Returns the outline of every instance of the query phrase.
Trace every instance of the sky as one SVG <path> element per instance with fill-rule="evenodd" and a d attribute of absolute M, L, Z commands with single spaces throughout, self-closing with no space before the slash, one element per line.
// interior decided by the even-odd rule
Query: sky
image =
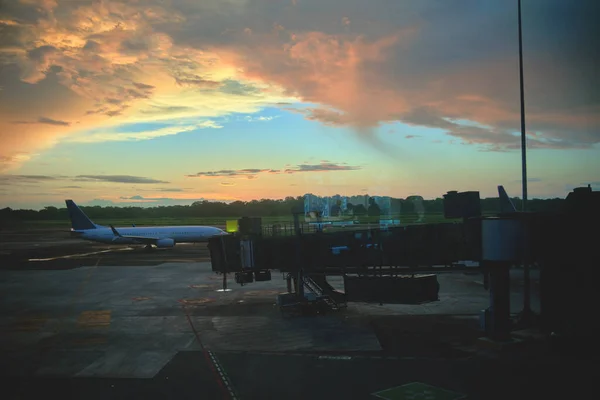
<path fill-rule="evenodd" d="M 46 205 L 63 206 L 66 198 L 83 205 L 157 205 L 188 204 L 200 200 L 234 201 L 316 194 L 369 195 L 440 197 L 448 191 L 479 190 L 482 197 L 497 196 L 496 185 L 503 184 L 511 196 L 521 196 L 521 162 L 517 1 L 493 0 L 95 0 L 0 0 L 0 207 L 39 209 Z M 529 198 L 563 198 L 575 187 L 588 185 L 600 191 L 600 74 L 597 17 L 600 4 L 594 0 L 523 0 L 522 12 L 528 180 Z"/>

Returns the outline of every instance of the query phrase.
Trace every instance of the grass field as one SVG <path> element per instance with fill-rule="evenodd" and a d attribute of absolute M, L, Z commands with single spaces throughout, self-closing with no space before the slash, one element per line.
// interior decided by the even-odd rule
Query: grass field
<path fill-rule="evenodd" d="M 229 217 L 201 217 L 179 218 L 157 218 L 127 219 L 93 219 L 96 224 L 108 226 L 112 224 L 117 227 L 130 226 L 133 224 L 140 226 L 198 225 L 225 226 L 227 220 L 234 220 L 240 218 L 235 216 Z M 71 222 L 68 220 L 46 220 L 24 221 L 17 224 L 11 224 L 10 228 L 15 229 L 71 229 Z M 283 228 L 286 226 L 293 226 L 293 219 L 289 216 L 270 216 L 261 218 L 263 226 L 279 224 Z M 442 213 L 431 213 L 425 215 L 423 223 L 430 223 L 451 222 L 456 220 L 445 219 Z M 419 217 L 415 214 L 403 214 L 392 218 L 401 220 L 401 224 L 414 224 Z M 361 218 L 361 223 L 369 223 L 368 218 Z M 376 223 L 379 221 L 374 220 L 370 223 Z M 303 217 L 300 222 L 304 222 Z"/>

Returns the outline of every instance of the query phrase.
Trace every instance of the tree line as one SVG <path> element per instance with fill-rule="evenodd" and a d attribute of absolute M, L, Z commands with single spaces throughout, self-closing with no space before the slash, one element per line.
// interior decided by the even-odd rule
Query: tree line
<path fill-rule="evenodd" d="M 199 201 L 187 206 L 183 205 L 148 207 L 87 206 L 79 206 L 92 220 L 111 219 L 128 219 L 132 220 L 150 218 L 200 218 L 204 217 L 227 218 L 238 218 L 246 216 L 263 217 L 292 217 L 292 209 L 304 206 L 304 200 L 303 196 L 275 200 L 271 199 L 252 200 L 247 202 L 239 201 L 228 203 L 221 202 Z M 30 210 L 5 208 L 0 210 L 0 224 L 3 222 L 68 220 L 68 213 L 66 208 L 48 206 L 40 210 Z M 552 212 L 560 210 L 565 199 L 533 199 L 528 201 L 528 211 Z M 423 200 L 420 206 L 426 214 L 442 214 L 444 210 L 442 198 Z M 393 199 L 397 206 L 393 209 L 400 209 L 400 215 L 412 214 L 423 211 L 415 209 L 415 202 L 409 199 Z M 481 209 L 484 214 L 498 213 L 500 205 L 499 198 L 486 198 L 481 200 Z M 517 208 L 521 209 L 521 200 L 513 197 L 513 202 Z"/>

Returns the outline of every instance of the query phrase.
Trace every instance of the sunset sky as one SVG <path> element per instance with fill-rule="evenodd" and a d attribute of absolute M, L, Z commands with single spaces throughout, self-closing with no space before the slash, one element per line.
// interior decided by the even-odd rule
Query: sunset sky
<path fill-rule="evenodd" d="M 315 194 L 372 195 L 440 197 L 449 190 L 479 190 L 483 197 L 496 195 L 496 186 L 503 183 L 511 196 L 521 196 L 521 187 L 517 1 L 495 0 L 75 0 L 0 0 L 0 208 L 39 208 L 45 205 L 64 206 L 64 199 L 71 198 L 80 204 L 188 204 L 197 200 L 246 200 Z M 590 184 L 600 191 L 600 66 L 598 17 L 600 10 L 598 1 L 523 0 L 523 37 L 528 144 L 529 198 L 564 197 L 574 187 Z"/>

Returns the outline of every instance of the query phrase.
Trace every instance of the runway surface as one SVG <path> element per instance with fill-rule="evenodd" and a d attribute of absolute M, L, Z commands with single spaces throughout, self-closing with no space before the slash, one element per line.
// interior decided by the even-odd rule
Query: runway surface
<path fill-rule="evenodd" d="M 385 305 L 353 303 L 343 312 L 311 317 L 285 318 L 274 304 L 276 294 L 286 290 L 281 274 L 274 272 L 272 281 L 239 286 L 229 278 L 228 291 L 217 291 L 223 287 L 222 277 L 211 272 L 209 254 L 205 245 L 185 245 L 148 252 L 143 249 L 92 244 L 56 234 L 14 234 L 3 232 L 0 259 L 0 368 L 9 400 L 58 394 L 61 398 L 225 398 L 248 399 L 285 398 L 420 398 L 496 398 L 532 398 L 541 382 L 524 373 L 530 368 L 547 369 L 549 374 L 560 374 L 562 357 L 548 356 L 535 346 L 502 354 L 479 347 L 478 311 L 488 306 L 488 293 L 483 287 L 480 274 L 439 274 L 441 301 L 420 305 Z M 519 270 L 513 270 L 512 308 L 515 313 L 520 310 Z M 567 388 L 559 379 L 542 381 L 555 394 Z M 330 280 L 334 286 L 341 286 L 340 278 Z M 534 295 L 534 309 L 539 299 Z"/>

